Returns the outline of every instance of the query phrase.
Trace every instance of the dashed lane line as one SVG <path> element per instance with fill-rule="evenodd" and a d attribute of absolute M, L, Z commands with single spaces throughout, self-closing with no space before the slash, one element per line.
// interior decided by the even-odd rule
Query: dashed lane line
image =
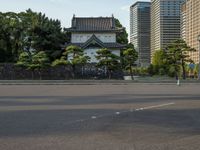
<path fill-rule="evenodd" d="M 90 118 L 85 119 L 81 119 L 70 122 L 64 125 L 68 125 L 78 123 L 84 122 L 96 119 L 101 119 L 99 118 L 107 117 L 111 116 L 118 115 L 126 113 L 141 111 L 147 110 L 151 109 L 164 107 L 172 105 L 175 105 L 175 103 L 171 102 L 173 103 L 168 103 L 157 105 L 150 106 L 134 109 L 132 108 L 129 110 L 124 111 L 116 112 L 113 114 L 107 114 L 95 116 L 91 116 Z"/>
<path fill-rule="evenodd" d="M 174 105 L 176 103 L 168 103 L 164 104 L 158 105 L 143 107 L 144 108 L 135 109 L 136 111 L 149 110 L 147 109 L 159 108 L 167 106 Z"/>

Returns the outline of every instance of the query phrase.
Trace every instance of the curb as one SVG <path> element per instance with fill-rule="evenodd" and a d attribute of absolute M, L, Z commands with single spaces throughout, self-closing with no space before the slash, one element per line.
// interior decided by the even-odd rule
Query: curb
<path fill-rule="evenodd" d="M 134 81 L 116 80 L 41 80 L 43 81 L 37 80 L 0 80 L 0 85 L 124 85 L 141 84 L 146 84 L 169 85 L 175 85 L 178 83 L 174 80 L 173 82 L 172 80 L 168 81 Z M 196 81 L 182 81 L 179 83 L 183 85 L 188 84 L 200 84 L 200 82 Z"/>

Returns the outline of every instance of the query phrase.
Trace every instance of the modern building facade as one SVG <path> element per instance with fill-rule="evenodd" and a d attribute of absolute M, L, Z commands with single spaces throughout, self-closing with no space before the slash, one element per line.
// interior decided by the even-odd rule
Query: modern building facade
<path fill-rule="evenodd" d="M 181 7 L 181 38 L 186 41 L 186 3 L 183 3 Z"/>
<path fill-rule="evenodd" d="M 153 58 L 154 52 L 157 50 L 164 49 L 166 45 L 167 45 L 173 42 L 174 40 L 182 38 L 181 37 L 181 7 L 185 0 L 152 0 L 151 9 L 151 58 Z"/>
<path fill-rule="evenodd" d="M 70 45 L 75 45 L 82 48 L 84 51 L 85 55 L 89 56 L 91 59 L 90 63 L 97 63 L 98 61 L 95 56 L 97 55 L 96 53 L 99 49 L 106 48 L 110 50 L 113 53 L 119 56 L 120 56 L 120 50 L 125 46 L 116 42 L 116 34 L 119 32 L 123 31 L 123 28 L 117 28 L 115 25 L 115 19 L 112 15 L 112 17 L 75 17 L 75 15 L 72 19 L 72 24 L 71 28 L 68 29 L 68 32 L 71 32 L 71 43 L 65 45 L 64 47 L 66 47 Z"/>
<path fill-rule="evenodd" d="M 131 6 L 130 9 L 130 41 L 133 45 L 134 43 L 135 48 L 139 55 L 137 64 L 142 67 L 146 67 L 150 65 L 150 11 L 151 3 L 149 2 L 137 2 Z"/>
<path fill-rule="evenodd" d="M 182 6 L 182 17 L 180 18 L 184 18 L 181 20 L 181 24 L 182 28 L 181 27 L 182 33 L 182 37 L 190 47 L 194 48 L 198 51 L 194 52 L 191 52 L 190 55 L 191 59 L 196 63 L 199 63 L 199 42 L 197 39 L 198 35 L 200 35 L 200 0 L 186 0 L 186 1 Z"/>

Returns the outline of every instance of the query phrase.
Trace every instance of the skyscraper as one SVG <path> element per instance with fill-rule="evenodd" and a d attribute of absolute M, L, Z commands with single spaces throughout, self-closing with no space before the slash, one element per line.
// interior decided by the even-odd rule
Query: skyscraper
<path fill-rule="evenodd" d="M 150 62 L 150 9 L 151 3 L 149 2 L 137 2 L 131 6 L 130 9 L 130 41 L 133 45 L 134 43 L 135 48 L 139 55 L 137 65 L 143 67 L 149 66 Z"/>
<path fill-rule="evenodd" d="M 151 13 L 151 58 L 152 58 L 155 51 L 157 50 L 164 49 L 166 45 L 167 45 L 173 42 L 174 40 L 182 38 L 181 37 L 181 7 L 182 3 L 186 0 L 152 0 Z"/>
<path fill-rule="evenodd" d="M 182 6 L 182 18 L 181 22 L 182 30 L 182 37 L 186 42 L 188 45 L 197 50 L 196 52 L 192 52 L 189 54 L 191 58 L 195 63 L 199 63 L 199 43 L 197 39 L 197 37 L 200 33 L 200 0 L 187 0 Z"/>

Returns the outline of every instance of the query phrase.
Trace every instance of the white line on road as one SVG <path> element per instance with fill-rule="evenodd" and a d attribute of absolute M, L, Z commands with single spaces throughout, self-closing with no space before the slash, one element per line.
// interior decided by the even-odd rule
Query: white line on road
<path fill-rule="evenodd" d="M 116 115 L 120 115 L 120 114 L 132 112 L 137 111 L 141 111 L 155 108 L 159 108 L 172 105 L 176 104 L 174 103 L 166 103 L 164 104 L 156 105 L 152 106 L 148 106 L 146 107 L 135 109 L 131 108 L 131 109 L 127 111 L 115 112 Z M 92 119 L 92 120 L 101 118 L 111 116 L 113 116 L 113 114 L 106 114 L 102 115 L 96 116 L 91 116 L 91 118 L 84 119 L 80 119 L 75 121 L 70 122 L 64 125 L 69 125 L 71 124 L 84 122 L 88 121 Z"/>
<path fill-rule="evenodd" d="M 96 116 L 92 116 L 91 119 L 97 119 L 97 117 Z"/>
<path fill-rule="evenodd" d="M 159 108 L 167 106 L 174 105 L 176 103 L 167 103 L 165 104 L 156 105 L 152 106 L 149 106 L 141 108 L 135 109 L 136 111 L 140 111 L 154 108 Z"/>
<path fill-rule="evenodd" d="M 116 112 L 116 115 L 119 115 L 120 113 L 121 112 Z"/>

